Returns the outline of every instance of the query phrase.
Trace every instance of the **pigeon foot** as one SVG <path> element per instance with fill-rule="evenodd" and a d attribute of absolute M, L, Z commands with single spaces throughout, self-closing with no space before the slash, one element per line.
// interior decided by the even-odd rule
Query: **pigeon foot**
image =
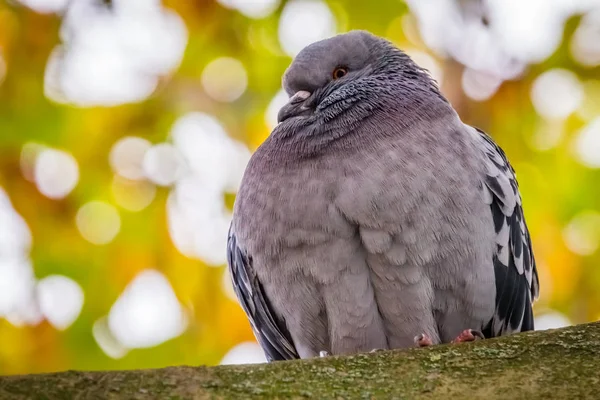
<path fill-rule="evenodd" d="M 484 335 L 479 331 L 471 329 L 467 329 L 463 331 L 450 343 L 457 343 L 470 342 L 482 339 L 485 339 Z"/>
<path fill-rule="evenodd" d="M 422 334 L 415 336 L 414 341 L 417 347 L 425 347 L 432 346 L 433 342 L 431 338 L 426 333 L 422 333 Z"/>

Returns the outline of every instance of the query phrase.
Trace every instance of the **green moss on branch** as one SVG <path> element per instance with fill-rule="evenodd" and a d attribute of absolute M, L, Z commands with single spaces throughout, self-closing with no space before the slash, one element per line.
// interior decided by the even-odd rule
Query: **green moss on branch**
<path fill-rule="evenodd" d="M 65 372 L 50 374 L 0 377 L 0 399 L 162 399 L 255 398 L 380 399 L 384 398 L 417 399 L 483 398 L 488 399 L 541 399 L 600 398 L 600 322 L 551 331 L 533 332 L 468 344 L 436 346 L 431 348 L 383 352 L 350 356 L 255 365 L 206 367 L 175 367 L 152 370 L 94 372 Z"/>

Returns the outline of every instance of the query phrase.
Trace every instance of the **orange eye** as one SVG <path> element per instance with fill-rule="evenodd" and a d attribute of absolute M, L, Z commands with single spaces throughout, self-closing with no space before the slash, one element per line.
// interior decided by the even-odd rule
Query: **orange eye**
<path fill-rule="evenodd" d="M 345 76 L 348 72 L 347 68 L 343 67 L 338 67 L 334 69 L 333 74 L 333 79 L 336 80 L 341 78 Z"/>

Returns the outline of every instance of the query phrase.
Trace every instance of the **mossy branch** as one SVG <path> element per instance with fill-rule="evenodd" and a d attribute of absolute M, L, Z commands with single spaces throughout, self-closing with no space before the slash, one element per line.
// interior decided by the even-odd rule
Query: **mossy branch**
<path fill-rule="evenodd" d="M 48 374 L 0 377 L 0 399 L 190 399 L 223 398 L 240 399 L 251 398 L 382 399 L 386 398 L 409 399 L 451 399 L 455 398 L 514 399 L 600 399 L 600 322 L 556 330 L 525 333 L 467 344 L 434 346 L 430 348 L 380 352 L 368 354 L 256 365 L 205 367 L 175 367 L 152 370 L 94 372 L 76 372 L 72 371 Z"/>

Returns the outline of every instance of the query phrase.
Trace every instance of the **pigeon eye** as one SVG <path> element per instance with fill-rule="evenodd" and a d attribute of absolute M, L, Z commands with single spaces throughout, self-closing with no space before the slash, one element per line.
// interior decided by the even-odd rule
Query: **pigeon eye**
<path fill-rule="evenodd" d="M 345 67 L 338 67 L 334 69 L 333 74 L 333 79 L 336 80 L 341 78 L 345 76 L 348 72 L 347 68 Z"/>

